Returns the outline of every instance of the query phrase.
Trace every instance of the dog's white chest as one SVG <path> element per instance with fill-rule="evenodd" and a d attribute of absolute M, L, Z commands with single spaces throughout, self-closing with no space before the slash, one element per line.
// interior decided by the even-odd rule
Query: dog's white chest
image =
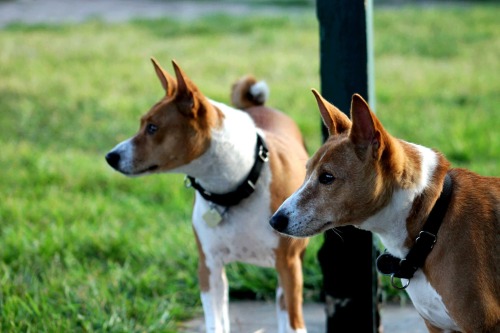
<path fill-rule="evenodd" d="M 214 260 L 224 264 L 237 261 L 267 267 L 274 267 L 275 261 L 275 253 L 279 240 L 278 236 L 269 225 L 268 221 L 271 215 L 270 206 L 270 194 L 268 190 L 268 186 L 270 179 L 270 171 L 268 165 L 262 171 L 256 191 L 244 203 L 229 208 L 219 223 L 212 223 L 212 207 L 197 193 L 196 202 L 193 213 L 193 224 L 198 236 L 207 260 Z"/>
<path fill-rule="evenodd" d="M 449 315 L 445 305 L 442 301 L 441 297 L 430 284 L 421 270 L 418 270 L 412 279 L 410 284 L 407 289 L 406 289 L 415 307 L 421 316 L 437 327 L 447 330 L 455 331 L 459 330 L 458 326 Z"/>

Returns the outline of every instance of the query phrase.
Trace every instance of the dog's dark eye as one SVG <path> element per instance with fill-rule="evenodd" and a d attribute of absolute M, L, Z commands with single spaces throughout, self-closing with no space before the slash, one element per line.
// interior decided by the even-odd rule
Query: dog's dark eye
<path fill-rule="evenodd" d="M 152 124 L 148 124 L 146 127 L 146 133 L 150 135 L 151 135 L 155 134 L 158 128 L 156 125 Z"/>
<path fill-rule="evenodd" d="M 319 177 L 319 179 L 318 179 L 321 184 L 328 185 L 332 183 L 335 179 L 335 178 L 332 174 L 325 172 L 326 173 L 322 173 Z"/>

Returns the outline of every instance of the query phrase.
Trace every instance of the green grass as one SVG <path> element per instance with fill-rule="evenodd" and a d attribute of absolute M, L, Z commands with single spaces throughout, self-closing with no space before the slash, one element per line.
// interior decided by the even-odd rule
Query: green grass
<path fill-rule="evenodd" d="M 410 9 L 399 11 L 379 11 L 376 16 L 377 30 L 376 34 L 377 88 L 377 107 L 383 121 L 393 134 L 443 151 L 455 166 L 467 167 L 477 172 L 488 175 L 499 175 L 500 137 L 497 132 L 500 127 L 500 86 L 497 74 L 500 68 L 500 35 L 492 16 L 499 13 L 499 7 L 487 6 L 456 9 L 424 10 L 419 13 Z M 397 24 L 394 16 L 397 12 L 397 19 L 407 24 Z"/>
<path fill-rule="evenodd" d="M 319 116 L 309 87 L 319 87 L 318 68 L 318 26 L 312 12 L 286 17 L 240 17 L 214 16 L 190 22 L 167 20 L 141 21 L 110 25 L 98 22 L 59 26 L 10 26 L 0 34 L 0 203 L 0 332 L 175 332 L 180 321 L 201 312 L 196 279 L 196 252 L 190 221 L 193 193 L 183 188 L 181 175 L 166 175 L 129 179 L 114 172 L 104 163 L 104 152 L 137 130 L 139 117 L 163 94 L 148 58 L 154 56 L 170 69 L 169 60 L 174 58 L 209 97 L 228 103 L 229 86 L 239 76 L 250 72 L 267 80 L 272 89 L 270 104 L 289 113 L 300 124 L 311 153 L 320 145 Z M 500 129 L 500 37 L 497 21 L 500 9 L 497 5 L 456 8 L 375 10 L 375 37 L 377 112 L 383 123 L 393 134 L 443 151 L 453 163 L 487 175 L 499 175 Z M 273 271 L 241 265 L 230 265 L 228 273 L 233 295 L 252 294 L 264 298 L 273 298 L 275 278 Z M 315 257 L 322 240 L 320 235 L 314 239 L 306 257 L 306 298 L 317 299 L 321 278 Z"/>

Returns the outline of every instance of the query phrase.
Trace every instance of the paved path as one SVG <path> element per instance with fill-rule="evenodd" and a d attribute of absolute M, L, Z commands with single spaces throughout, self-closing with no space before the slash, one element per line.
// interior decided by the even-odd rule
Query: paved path
<path fill-rule="evenodd" d="M 107 22 L 119 22 L 137 18 L 149 18 L 172 17 L 184 19 L 191 19 L 205 15 L 222 12 L 232 15 L 245 15 L 255 13 L 262 15 L 278 15 L 283 13 L 283 7 L 262 4 L 256 5 L 249 3 L 206 1 L 194 1 L 186 0 L 182 1 L 132 0 L 37 0 L 18 0 L 14 1 L 0 1 L 0 28 L 12 23 L 18 22 L 27 24 L 48 23 L 77 23 L 96 18 Z M 305 10 L 304 7 L 294 7 L 286 6 L 286 15 Z M 314 6 L 309 8 L 314 14 Z"/>
<path fill-rule="evenodd" d="M 276 325 L 275 306 L 273 302 L 248 301 L 239 301 L 230 303 L 231 331 L 238 333 L 272 333 L 276 332 Z M 382 307 L 381 314 L 384 329 L 384 333 L 426 333 L 428 332 L 423 321 L 411 305 L 404 306 L 394 305 L 386 305 Z M 304 314 L 308 333 L 325 333 L 325 315 L 323 305 L 318 303 L 306 303 L 304 307 Z M 183 333 L 199 333 L 204 332 L 204 323 L 201 317 L 192 320 L 186 323 Z"/>

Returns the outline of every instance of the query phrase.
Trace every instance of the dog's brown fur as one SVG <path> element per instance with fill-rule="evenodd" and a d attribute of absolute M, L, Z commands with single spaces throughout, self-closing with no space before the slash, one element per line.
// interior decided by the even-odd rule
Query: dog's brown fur
<path fill-rule="evenodd" d="M 330 136 L 327 141 L 308 162 L 306 181 L 299 191 L 286 201 L 271 220 L 271 224 L 277 225 L 280 218 L 282 232 L 294 236 L 309 236 L 333 227 L 351 224 L 385 235 L 387 240 L 393 235 L 407 234 L 400 246 L 407 249 L 413 246 L 418 235 L 441 192 L 446 174 L 451 176 L 453 183 L 452 198 L 438 234 L 438 240 L 422 268 L 426 279 L 441 298 L 449 315 L 462 332 L 500 332 L 500 178 L 480 176 L 464 169 L 450 169 L 450 164 L 442 154 L 434 152 L 436 163 L 428 179 L 424 182 L 422 154 L 416 146 L 395 138 L 388 133 L 363 99 L 358 95 L 353 96 L 351 108 L 351 121 L 318 93 L 314 91 L 323 120 L 329 130 Z M 404 192 L 419 193 L 410 203 L 405 226 L 377 219 L 370 219 L 386 209 L 401 210 L 399 206 L 391 206 L 395 194 Z M 335 179 L 329 184 L 324 184 L 315 179 L 326 173 L 333 175 Z M 445 328 L 437 326 L 426 320 L 430 332 L 448 332 Z M 284 229 L 283 218 L 295 219 Z M 419 184 L 424 184 L 424 188 L 419 191 Z M 406 230 L 397 230 L 401 226 Z"/>

